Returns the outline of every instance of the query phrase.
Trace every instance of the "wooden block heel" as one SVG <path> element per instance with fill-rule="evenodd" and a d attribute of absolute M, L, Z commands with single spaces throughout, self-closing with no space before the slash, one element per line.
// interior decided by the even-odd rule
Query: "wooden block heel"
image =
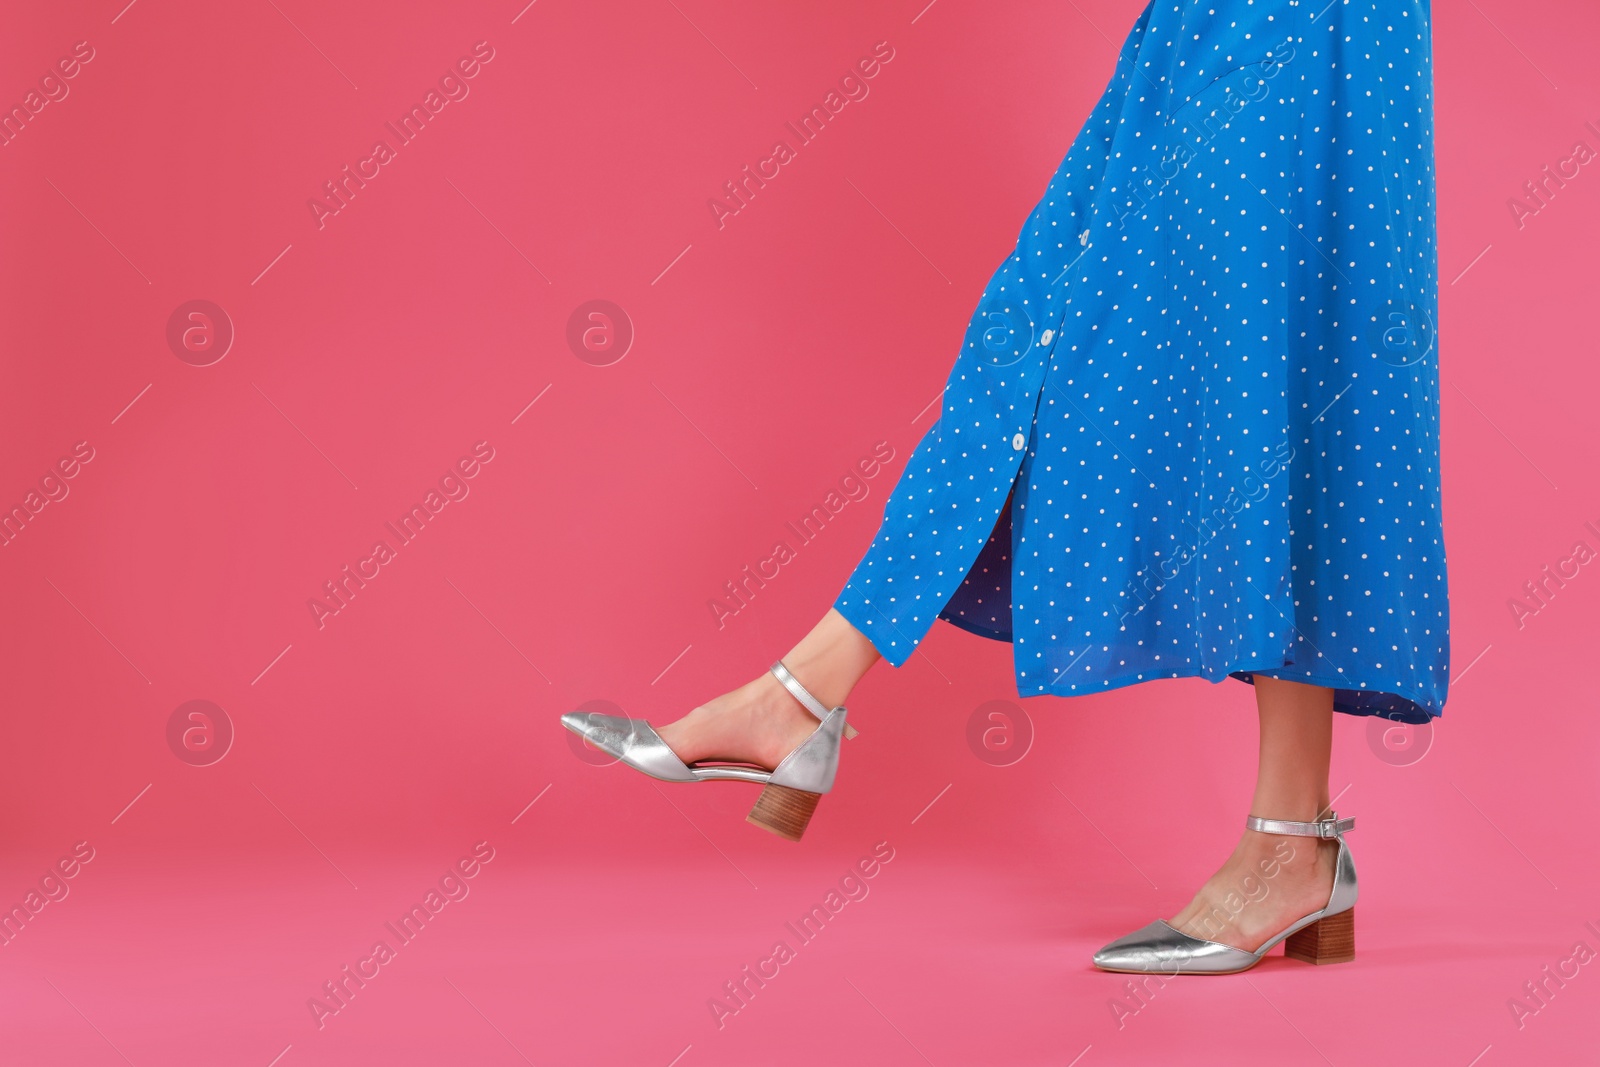
<path fill-rule="evenodd" d="M 1313 923 L 1292 935 L 1285 942 L 1285 956 L 1315 964 L 1330 964 L 1352 961 L 1354 957 L 1354 907 Z"/>
<path fill-rule="evenodd" d="M 763 789 L 746 820 L 787 840 L 799 842 L 821 798 L 821 794 L 768 783 Z"/>

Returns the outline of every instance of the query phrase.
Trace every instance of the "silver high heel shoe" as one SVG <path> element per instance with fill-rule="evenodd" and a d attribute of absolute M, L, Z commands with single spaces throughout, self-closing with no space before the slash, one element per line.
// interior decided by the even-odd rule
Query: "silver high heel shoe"
<path fill-rule="evenodd" d="M 771 666 L 771 673 L 821 722 L 815 732 L 790 753 L 771 771 L 750 765 L 721 763 L 684 763 L 645 720 L 581 712 L 563 714 L 561 723 L 596 747 L 649 776 L 668 782 L 694 782 L 726 780 L 753 782 L 765 785 L 747 820 L 791 841 L 799 841 L 822 795 L 831 791 L 836 774 L 841 739 L 856 734 L 846 723 L 846 707 L 827 708 L 799 683 L 780 660 Z"/>
<path fill-rule="evenodd" d="M 1178 974 L 1231 974 L 1250 969 L 1281 941 L 1286 941 L 1285 956 L 1317 964 L 1347 962 L 1354 958 L 1354 907 L 1357 897 L 1357 880 L 1353 860 L 1343 834 L 1354 827 L 1354 818 L 1338 819 L 1335 811 L 1328 818 L 1309 823 L 1247 817 L 1246 828 L 1266 833 L 1336 839 L 1339 845 L 1333 886 L 1327 906 L 1294 922 L 1253 951 L 1184 934 L 1160 919 L 1107 945 L 1092 957 L 1095 967 L 1116 972 Z"/>

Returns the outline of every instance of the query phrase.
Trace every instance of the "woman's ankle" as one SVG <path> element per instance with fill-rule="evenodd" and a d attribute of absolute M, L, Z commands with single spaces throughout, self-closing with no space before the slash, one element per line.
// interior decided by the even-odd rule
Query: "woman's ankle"
<path fill-rule="evenodd" d="M 1234 854 L 1241 867 L 1258 872 L 1263 878 L 1291 883 L 1324 881 L 1337 855 L 1337 842 L 1310 837 L 1264 833 L 1246 829 Z"/>
<path fill-rule="evenodd" d="M 827 707 L 831 708 L 844 703 L 855 686 L 881 656 L 871 642 L 835 609 L 831 609 L 812 630 L 783 657 L 783 663 L 802 685 Z"/>

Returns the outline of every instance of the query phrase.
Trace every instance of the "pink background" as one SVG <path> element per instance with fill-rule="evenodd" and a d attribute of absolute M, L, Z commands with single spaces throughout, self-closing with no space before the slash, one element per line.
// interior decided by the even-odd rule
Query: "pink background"
<path fill-rule="evenodd" d="M 1357 961 L 1317 970 L 1274 956 L 1247 977 L 1176 982 L 1118 1021 L 1124 980 L 1089 967 L 1099 944 L 1181 906 L 1236 840 L 1253 784 L 1255 725 L 1248 688 L 1164 682 L 1093 698 L 1016 700 L 1008 648 L 939 625 L 906 668 L 879 667 L 856 691 L 841 780 L 799 848 L 743 823 L 754 788 L 675 789 L 577 756 L 556 718 L 590 699 L 660 722 L 758 674 L 822 613 L 871 537 L 892 482 L 924 429 L 975 301 L 1107 80 L 1139 2 L 760 5 L 711 0 L 415 4 L 113 0 L 18 7 L 0 38 L 0 101 L 9 109 L 82 39 L 95 56 L 0 154 L 3 239 L 0 505 L 15 506 L 81 440 L 95 455 L 0 553 L 5 719 L 0 905 L 16 903 L 80 840 L 95 854 L 0 952 L 0 1060 L 7 1064 L 883 1063 L 1405 1062 L 1454 1065 L 1593 1062 L 1600 966 L 1585 966 L 1519 1028 L 1506 1002 L 1600 933 L 1593 663 L 1600 567 L 1587 566 L 1520 628 L 1506 602 L 1600 523 L 1592 317 L 1600 180 L 1589 166 L 1520 230 L 1505 202 L 1600 125 L 1600 16 L 1590 3 L 1443 0 L 1435 7 L 1444 483 L 1457 683 L 1439 727 L 1386 739 L 1341 716 L 1332 773 L 1364 884 Z M 883 40 L 895 54 L 827 130 L 719 230 L 706 203 Z M 494 860 L 320 1030 L 306 1002 L 481 840 Z M 306 204 L 480 40 L 494 49 L 469 86 L 320 230 Z M 895 450 L 889 468 L 720 629 L 708 604 L 881 440 Z M 482 440 L 495 457 L 321 629 L 306 603 Z M 708 1005 L 878 843 L 895 859 L 720 1029 Z M 179 360 L 165 338 L 173 310 L 196 298 L 220 305 L 237 331 L 226 357 L 204 368 Z M 621 306 L 637 334 L 621 362 L 594 367 L 567 347 L 568 316 L 592 298 Z M 168 745 L 168 718 L 190 699 L 219 704 L 236 734 L 220 762 L 194 767 Z M 1032 747 L 1011 764 L 967 742 L 975 708 L 1004 699 Z"/>

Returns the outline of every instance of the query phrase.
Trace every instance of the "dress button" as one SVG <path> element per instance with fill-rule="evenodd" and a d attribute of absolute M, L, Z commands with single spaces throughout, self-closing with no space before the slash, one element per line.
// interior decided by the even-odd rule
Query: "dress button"
<path fill-rule="evenodd" d="M 1054 336 L 1054 331 L 1050 329 L 1046 329 L 1042 334 L 1040 338 L 1040 342 L 1042 345 L 1046 345 L 1050 344 Z"/>
<path fill-rule="evenodd" d="M 1011 444 L 1014 450 L 1020 451 L 1025 447 L 1026 439 L 1023 434 L 1019 433 L 1012 438 Z"/>

